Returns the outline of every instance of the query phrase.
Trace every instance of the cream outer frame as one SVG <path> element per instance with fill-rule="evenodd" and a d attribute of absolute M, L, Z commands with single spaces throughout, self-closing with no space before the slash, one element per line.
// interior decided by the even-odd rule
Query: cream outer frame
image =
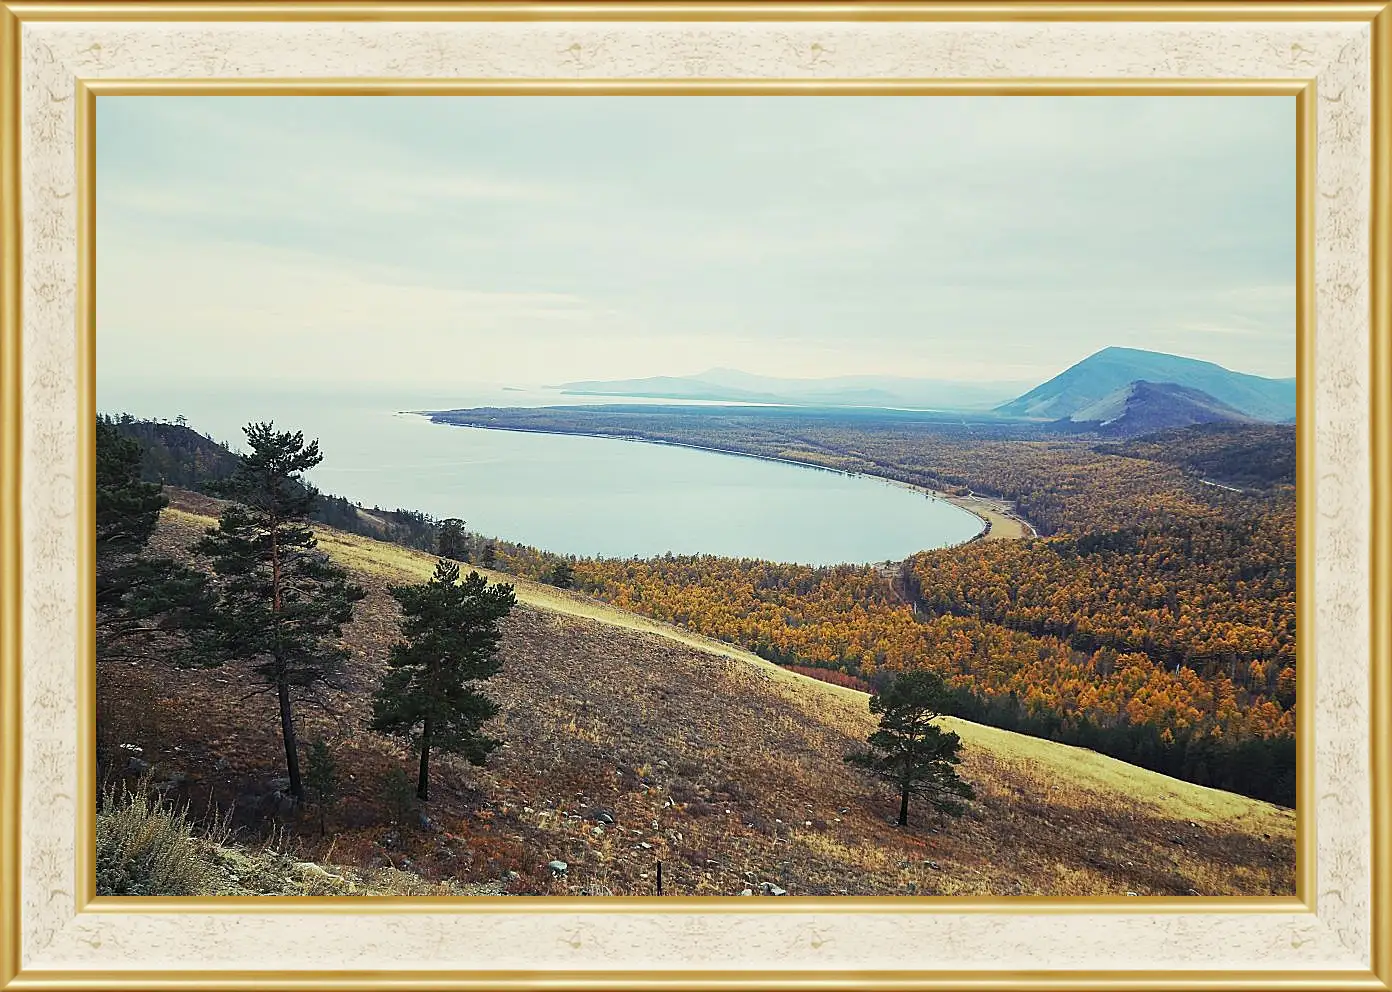
<path fill-rule="evenodd" d="M 128 983 L 134 987 L 262 983 L 372 984 L 375 971 L 442 984 L 668 984 L 712 984 L 726 977 L 796 986 L 819 977 L 842 984 L 980 984 L 1021 987 L 1054 978 L 1065 987 L 1099 984 L 1386 985 L 1369 973 L 1386 925 L 1374 916 L 1371 669 L 1372 405 L 1379 400 L 1369 352 L 1373 22 L 1369 18 L 1251 21 L 1051 21 L 511 20 L 238 22 L 196 17 L 181 22 L 30 20 L 19 7 L 23 335 L 18 358 L 21 537 L 22 623 L 20 895 L 18 986 Z M 79 161 L 76 144 L 85 85 L 107 80 L 400 78 L 430 79 L 597 80 L 1011 79 L 1046 77 L 1079 81 L 1261 79 L 1314 81 L 1314 273 L 1313 386 L 1312 533 L 1301 549 L 1315 558 L 1313 656 L 1314 782 L 1301 791 L 1313 800 L 1315 852 L 1308 908 L 1285 901 L 1152 913 L 1144 906 L 994 904 L 908 913 L 900 900 L 848 909 L 760 904 L 673 912 L 558 901 L 539 907 L 372 911 L 364 904 L 255 912 L 92 911 L 77 882 L 77 818 L 85 793 L 75 771 L 85 725 L 79 717 L 79 542 L 80 432 Z"/>

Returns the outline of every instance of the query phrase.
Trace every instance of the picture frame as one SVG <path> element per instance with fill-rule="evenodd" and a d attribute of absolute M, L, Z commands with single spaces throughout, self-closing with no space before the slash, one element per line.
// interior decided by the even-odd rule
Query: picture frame
<path fill-rule="evenodd" d="M 0 509 L 0 987 L 7 989 L 431 988 L 1392 989 L 1392 53 L 1392 3 L 1227 3 L 718 3 L 99 2 L 0 0 L 0 203 L 2 207 Z M 1293 898 L 795 898 L 786 900 L 589 898 L 191 900 L 97 898 L 93 870 L 94 638 L 92 616 L 95 371 L 94 122 L 102 94 L 390 94 L 430 94 L 1019 94 L 1283 94 L 1293 97 L 1298 138 L 1299 750 L 1297 895 Z"/>

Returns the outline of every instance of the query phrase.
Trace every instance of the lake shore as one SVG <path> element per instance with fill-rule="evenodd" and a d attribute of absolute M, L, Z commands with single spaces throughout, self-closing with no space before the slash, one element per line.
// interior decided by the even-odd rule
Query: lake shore
<path fill-rule="evenodd" d="M 927 487 L 894 479 L 868 472 L 855 472 L 801 460 L 694 443 L 634 435 L 601 433 L 579 430 L 549 429 L 473 423 L 458 423 L 436 419 L 436 414 L 429 411 L 401 411 L 426 418 L 434 425 L 471 427 L 477 429 L 510 431 L 522 433 L 593 437 L 670 446 L 772 462 L 872 479 L 952 504 L 978 518 L 983 526 L 980 532 L 963 543 L 979 540 L 1015 540 L 1037 536 L 1037 531 L 1006 501 L 973 494 L 957 496 Z"/>
<path fill-rule="evenodd" d="M 989 530 L 978 537 L 982 540 L 1015 540 L 1037 536 L 1036 530 L 1005 501 L 977 495 L 956 496 L 916 486 L 910 487 L 954 504 L 989 523 Z"/>

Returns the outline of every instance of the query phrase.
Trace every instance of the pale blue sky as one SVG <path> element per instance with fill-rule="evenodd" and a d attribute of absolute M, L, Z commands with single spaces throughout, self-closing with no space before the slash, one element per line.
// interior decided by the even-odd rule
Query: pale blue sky
<path fill-rule="evenodd" d="M 1294 376 L 1295 168 L 1294 99 L 1270 97 L 765 97 L 440 97 L 436 98 L 100 97 L 98 103 L 98 374 L 266 378 L 269 351 L 285 364 L 278 377 L 424 386 L 463 381 L 538 384 L 574 379 L 693 373 L 718 364 L 769 375 L 820 376 L 853 373 L 1039 381 L 1108 344 L 1169 351 L 1264 375 Z"/>

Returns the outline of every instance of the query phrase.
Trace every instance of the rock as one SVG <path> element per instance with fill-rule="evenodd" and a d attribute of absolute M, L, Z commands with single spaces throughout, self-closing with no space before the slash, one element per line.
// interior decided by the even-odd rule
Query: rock
<path fill-rule="evenodd" d="M 645 842 L 640 842 L 639 847 L 644 850 L 651 850 L 652 848 L 651 843 Z"/>
<path fill-rule="evenodd" d="M 1125 896 L 1132 897 L 1137 897 L 1138 893 L 1131 891 L 1127 891 Z"/>
<path fill-rule="evenodd" d="M 568 869 L 568 865 L 565 861 L 557 860 L 550 861 L 548 866 L 555 875 L 561 875 L 566 873 Z"/>
<path fill-rule="evenodd" d="M 760 884 L 764 894 L 772 896 L 786 896 L 788 891 L 773 883 L 768 882 L 764 882 Z"/>
<path fill-rule="evenodd" d="M 749 888 L 745 888 L 738 894 L 741 896 L 753 896 L 753 891 Z"/>
<path fill-rule="evenodd" d="M 594 809 L 592 813 L 593 818 L 602 824 L 611 825 L 615 823 L 615 819 L 612 813 L 604 809 Z"/>
<path fill-rule="evenodd" d="M 268 783 L 268 788 L 275 792 L 289 792 L 291 785 L 291 780 L 287 777 L 272 778 Z"/>
<path fill-rule="evenodd" d="M 214 769 L 220 772 L 230 770 L 230 763 L 224 756 L 217 759 L 214 765 Z"/>
<path fill-rule="evenodd" d="M 152 770 L 152 765 L 148 762 L 133 756 L 127 762 L 126 770 L 128 774 L 143 774 Z"/>
<path fill-rule="evenodd" d="M 934 861 L 926 860 L 923 862 L 923 866 L 935 870 L 939 870 L 939 865 Z"/>
<path fill-rule="evenodd" d="M 277 790 L 267 797 L 268 804 L 277 814 L 287 815 L 295 810 L 297 803 L 295 797 L 288 793 Z"/>

